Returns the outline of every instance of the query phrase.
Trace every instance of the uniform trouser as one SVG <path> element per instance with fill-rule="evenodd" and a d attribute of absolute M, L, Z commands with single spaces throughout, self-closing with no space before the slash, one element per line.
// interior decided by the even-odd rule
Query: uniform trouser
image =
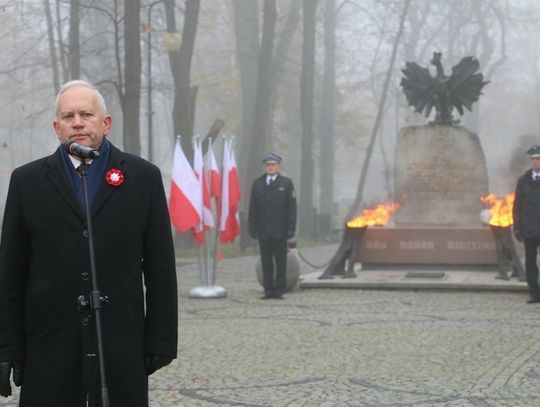
<path fill-rule="evenodd" d="M 524 239 L 525 257 L 525 266 L 527 279 L 527 283 L 529 288 L 529 292 L 531 297 L 540 298 L 540 287 L 538 283 L 537 251 L 540 244 L 540 239 Z"/>
<path fill-rule="evenodd" d="M 286 271 L 287 249 L 287 239 L 275 239 L 263 240 L 259 239 L 259 244 L 263 275 L 263 283 L 266 295 L 273 296 L 280 296 L 285 292 L 286 286 Z"/>

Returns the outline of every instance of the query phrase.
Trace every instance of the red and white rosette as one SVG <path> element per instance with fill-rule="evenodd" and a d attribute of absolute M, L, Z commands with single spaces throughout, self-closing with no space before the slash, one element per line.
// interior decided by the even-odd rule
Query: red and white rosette
<path fill-rule="evenodd" d="M 120 170 L 115 168 L 113 168 L 106 172 L 105 178 L 106 182 L 110 185 L 116 187 L 120 186 L 124 181 L 125 179 L 124 173 Z"/>

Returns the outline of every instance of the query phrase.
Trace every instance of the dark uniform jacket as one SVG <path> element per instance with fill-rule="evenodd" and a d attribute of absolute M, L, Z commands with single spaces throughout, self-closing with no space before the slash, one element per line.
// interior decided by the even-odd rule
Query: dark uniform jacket
<path fill-rule="evenodd" d="M 515 192 L 515 199 L 513 207 L 513 226 L 514 230 L 519 230 L 524 238 L 531 239 L 540 239 L 540 181 L 534 181 L 532 178 L 532 170 L 529 170 L 518 179 Z"/>
<path fill-rule="evenodd" d="M 251 192 L 249 212 L 248 216 L 250 233 L 252 237 L 264 240 L 271 239 L 287 239 L 294 236 L 296 225 L 296 200 L 293 183 L 290 179 L 279 174 L 271 185 L 266 185 L 266 173 L 254 181 Z"/>
<path fill-rule="evenodd" d="M 24 374 L 20 400 L 23 407 L 79 407 L 82 378 L 81 340 L 84 325 L 78 310 L 77 297 L 91 290 L 87 226 L 83 212 L 66 173 L 59 148 L 54 154 L 20 167 L 12 173 L 4 216 L 0 250 L 0 361 L 24 360 Z M 177 356 L 177 290 L 174 253 L 166 201 L 159 168 L 137 157 L 124 153 L 111 145 L 106 170 L 118 168 L 126 177 L 120 186 L 109 185 L 102 177 L 92 207 L 92 214 L 98 282 L 101 293 L 110 298 L 102 310 L 104 353 L 111 406 L 143 407 L 148 405 L 148 383 L 144 365 L 144 353 L 156 353 Z"/>

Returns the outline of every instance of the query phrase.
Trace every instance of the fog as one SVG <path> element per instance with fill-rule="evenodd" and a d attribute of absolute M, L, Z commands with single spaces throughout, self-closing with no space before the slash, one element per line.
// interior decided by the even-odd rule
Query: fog
<path fill-rule="evenodd" d="M 413 61 L 435 73 L 429 62 L 434 51 L 442 52 L 446 75 L 464 56 L 478 57 L 481 72 L 488 82 L 473 110 L 461 117 L 454 111 L 461 124 L 479 135 L 487 162 L 490 191 L 503 195 L 513 190 L 516 179 L 527 167 L 526 150 L 534 143 L 539 143 L 540 109 L 540 3 L 533 1 L 503 0 L 411 0 L 393 66 L 388 66 L 406 0 L 307 0 L 316 7 L 313 91 L 312 151 L 305 152 L 301 80 L 303 69 L 303 13 L 307 6 L 298 0 L 277 0 L 270 93 L 267 123 L 254 123 L 257 91 L 263 88 L 258 67 L 259 49 L 248 51 L 251 43 L 259 47 L 262 38 L 264 1 L 260 0 L 201 1 L 189 75 L 191 88 L 197 86 L 192 134 L 206 135 L 216 118 L 226 122 L 221 134 L 234 135 L 242 183 L 248 187 L 257 174 L 249 160 L 260 163 L 260 158 L 250 156 L 258 124 L 264 129 L 262 149 L 283 155 L 283 171 L 292 178 L 302 200 L 302 187 L 309 183 L 313 186 L 313 206 L 317 212 L 325 213 L 322 197 L 331 195 L 333 217 L 339 219 L 357 195 L 360 173 L 377 113 L 387 72 L 392 72 L 381 124 L 375 142 L 362 197 L 366 204 L 393 199 L 393 166 L 396 136 L 403 126 L 426 123 L 433 119 L 416 114 L 408 107 L 399 83 L 405 62 Z M 52 19 L 48 26 L 43 0 L 0 0 L 0 84 L 0 207 L 3 211 L 11 171 L 18 166 L 53 152 L 58 144 L 53 128 L 55 88 L 54 67 L 61 84 L 72 78 L 70 61 L 73 26 L 70 22 L 70 1 L 49 1 Z M 174 38 L 166 34 L 168 21 L 163 2 L 143 2 L 140 12 L 141 90 L 139 105 L 140 134 L 130 134 L 140 145 L 140 154 L 148 159 L 148 142 L 152 140 L 153 162 L 161 168 L 168 189 L 174 138 L 178 125 L 173 117 L 175 84 L 171 69 L 171 54 L 163 43 Z M 81 0 L 79 36 L 80 77 L 96 84 L 104 95 L 113 118 L 112 142 L 120 148 L 126 144 L 123 102 L 130 65 L 125 59 L 123 3 L 111 0 Z M 330 9 L 335 10 L 335 82 L 332 90 L 333 110 L 332 166 L 333 180 L 330 194 L 325 192 L 320 169 L 328 159 L 321 146 L 324 123 L 321 112 L 330 95 L 323 85 L 325 76 L 325 38 L 330 34 L 324 29 Z M 187 2 L 175 1 L 177 37 L 182 33 Z M 152 131 L 148 131 L 148 68 L 152 71 Z M 302 177 L 302 157 L 306 153 L 313 157 L 312 177 Z M 151 36 L 151 55 L 148 51 L 148 32 Z M 219 159 L 218 142 L 214 147 Z"/>

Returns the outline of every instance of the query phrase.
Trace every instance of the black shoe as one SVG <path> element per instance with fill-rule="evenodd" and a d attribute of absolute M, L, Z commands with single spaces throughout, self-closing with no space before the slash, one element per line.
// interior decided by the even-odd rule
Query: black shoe
<path fill-rule="evenodd" d="M 540 298 L 538 297 L 529 297 L 527 301 L 526 302 L 527 304 L 540 303 Z"/>

